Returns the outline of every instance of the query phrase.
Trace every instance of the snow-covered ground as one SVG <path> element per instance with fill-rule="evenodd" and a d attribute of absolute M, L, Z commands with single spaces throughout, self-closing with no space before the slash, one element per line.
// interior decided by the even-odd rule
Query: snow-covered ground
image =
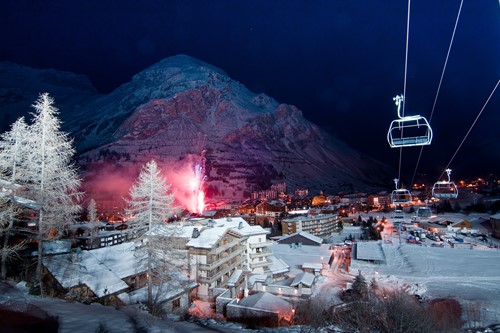
<path fill-rule="evenodd" d="M 59 321 L 59 333 L 89 333 L 100 332 L 100 327 L 106 329 L 106 332 L 113 333 L 145 332 L 152 333 L 182 333 L 211 332 L 209 331 L 232 333 L 248 331 L 242 329 L 240 325 L 231 323 L 223 324 L 210 320 L 204 321 L 202 325 L 184 321 L 178 321 L 173 318 L 166 320 L 153 317 L 144 311 L 132 306 L 117 308 L 96 303 L 88 305 L 47 297 L 43 298 L 29 295 L 26 288 L 19 285 L 14 288 L 5 283 L 0 283 L 0 305 L 8 305 L 10 309 L 23 308 L 22 304 L 30 304 L 41 309 L 51 316 L 57 316 Z"/>
<path fill-rule="evenodd" d="M 374 277 L 381 285 L 389 287 L 402 287 L 408 289 L 412 293 L 418 294 L 426 298 L 435 298 L 450 297 L 459 300 L 465 308 L 472 304 L 481 308 L 484 324 L 500 323 L 500 249 L 492 248 L 479 244 L 469 248 L 431 247 L 433 241 L 428 240 L 421 244 L 409 244 L 404 241 L 405 234 L 401 234 L 401 244 L 399 235 L 385 233 L 384 242 L 380 242 L 385 258 L 385 263 L 378 264 L 357 260 L 352 260 L 351 271 L 356 273 L 359 269 L 368 282 Z M 497 244 L 498 240 L 492 239 L 493 244 Z"/>

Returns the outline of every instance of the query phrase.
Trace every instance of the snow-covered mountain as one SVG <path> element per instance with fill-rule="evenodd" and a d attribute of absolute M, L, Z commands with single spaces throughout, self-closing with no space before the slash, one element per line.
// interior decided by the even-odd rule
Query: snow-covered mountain
<path fill-rule="evenodd" d="M 152 158 L 157 160 L 176 190 L 186 185 L 194 163 L 204 164 L 207 176 L 205 186 L 210 198 L 239 199 L 250 191 L 267 188 L 272 182 L 284 181 L 292 188 L 301 187 L 328 192 L 372 189 L 384 184 L 390 177 L 388 168 L 379 162 L 362 155 L 304 118 L 301 111 L 293 106 L 279 103 L 266 95 L 253 93 L 219 69 L 189 56 L 179 55 L 165 59 L 134 76 L 132 80 L 107 95 L 94 95 L 86 101 L 85 105 L 69 108 L 66 113 L 61 113 L 65 129 L 75 137 L 75 143 L 80 154 L 79 162 L 84 170 L 89 186 L 86 191 L 110 191 L 136 178 L 141 166 Z M 109 182 L 109 175 L 115 175 L 115 182 Z M 56 106 L 61 102 L 55 94 Z"/>
<path fill-rule="evenodd" d="M 2 133 L 10 129 L 10 125 L 21 116 L 25 116 L 26 120 L 30 118 L 30 113 L 34 111 L 30 106 L 34 103 L 40 93 L 47 92 L 56 100 L 56 106 L 60 109 L 62 118 L 73 111 L 77 112 L 83 106 L 89 103 L 89 101 L 99 96 L 96 90 L 86 76 L 52 69 L 36 69 L 25 66 L 21 66 L 10 62 L 0 62 L 0 130 Z"/>

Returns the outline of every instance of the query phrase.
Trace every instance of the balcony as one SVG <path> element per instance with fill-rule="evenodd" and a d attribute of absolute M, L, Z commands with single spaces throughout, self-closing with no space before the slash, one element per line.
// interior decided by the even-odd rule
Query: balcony
<path fill-rule="evenodd" d="M 251 262 L 250 264 L 250 268 L 253 269 L 262 267 L 269 266 L 273 263 L 272 262 L 271 260 L 263 260 L 265 261 Z"/>
<path fill-rule="evenodd" d="M 228 253 L 228 256 L 219 259 L 211 263 L 207 264 L 199 264 L 199 269 L 203 270 L 210 271 L 220 266 L 225 263 L 226 263 L 235 257 L 242 254 L 242 249 L 239 249 L 232 252 L 225 252 Z"/>
<path fill-rule="evenodd" d="M 249 255 L 251 259 L 259 258 L 264 257 L 266 257 L 272 254 L 272 252 L 268 251 L 261 251 L 263 252 L 254 253 L 250 253 L 250 255 Z"/>
<path fill-rule="evenodd" d="M 241 244 L 239 239 L 234 241 L 233 241 L 229 243 L 219 247 L 215 249 L 214 254 L 219 254 L 226 251 L 228 249 L 234 246 L 237 246 Z"/>
<path fill-rule="evenodd" d="M 203 277 L 198 277 L 198 282 L 203 283 L 210 284 L 220 278 L 220 277 L 241 265 L 245 261 L 245 257 L 243 256 L 237 260 L 233 263 L 222 269 L 219 269 L 216 273 L 211 276 Z"/>
<path fill-rule="evenodd" d="M 273 242 L 271 241 L 266 241 L 264 242 L 254 243 L 250 243 L 249 246 L 252 249 L 266 247 L 272 246 Z"/>

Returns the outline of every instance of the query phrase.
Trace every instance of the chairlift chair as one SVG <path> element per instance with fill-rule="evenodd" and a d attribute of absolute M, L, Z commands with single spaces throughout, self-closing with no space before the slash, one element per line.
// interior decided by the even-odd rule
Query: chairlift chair
<path fill-rule="evenodd" d="M 406 189 L 399 189 L 398 186 L 399 179 L 394 179 L 396 185 L 396 189 L 392 192 L 391 197 L 391 201 L 394 205 L 401 204 L 406 204 L 411 203 L 412 199 L 410 191 Z"/>
<path fill-rule="evenodd" d="M 396 220 L 404 220 L 405 216 L 404 211 L 401 209 L 395 209 L 392 215 L 393 219 Z"/>
<path fill-rule="evenodd" d="M 397 107 L 398 119 L 392 121 L 387 134 L 387 139 L 391 148 L 418 146 L 428 145 L 431 144 L 433 133 L 431 128 L 426 118 L 419 115 L 409 116 L 401 116 L 401 106 L 404 101 L 403 95 L 399 95 L 393 98 Z"/>
<path fill-rule="evenodd" d="M 451 169 L 447 169 L 445 170 L 448 176 L 448 181 L 439 181 L 435 183 L 432 189 L 432 195 L 437 198 L 442 199 L 454 199 L 458 197 L 458 189 L 454 182 L 452 182 L 450 177 L 451 171 Z"/>
<path fill-rule="evenodd" d="M 425 217 L 430 217 L 432 214 L 432 212 L 430 208 L 428 207 L 419 207 L 417 211 L 417 216 L 420 217 L 427 218 Z"/>

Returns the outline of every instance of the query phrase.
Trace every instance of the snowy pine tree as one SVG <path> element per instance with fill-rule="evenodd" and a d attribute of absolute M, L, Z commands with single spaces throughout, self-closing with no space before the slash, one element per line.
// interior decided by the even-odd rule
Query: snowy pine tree
<path fill-rule="evenodd" d="M 87 207 L 88 217 L 88 221 L 92 223 L 92 222 L 96 222 L 97 218 L 96 203 L 94 199 L 90 199 L 89 203 Z"/>
<path fill-rule="evenodd" d="M 146 258 L 145 263 L 148 274 L 148 307 L 151 313 L 156 313 L 160 297 L 168 288 L 168 282 L 175 274 L 183 269 L 186 254 L 184 250 L 176 249 L 174 239 L 179 235 L 180 229 L 173 224 L 167 225 L 168 219 L 174 215 L 175 211 L 173 206 L 174 196 L 168 193 L 170 187 L 153 159 L 144 166 L 137 180 L 133 185 L 129 193 L 130 199 L 126 200 L 128 206 L 127 213 L 132 216 L 132 221 L 136 223 L 138 228 L 147 230 L 138 241 L 140 245 L 139 252 L 143 252 Z"/>
<path fill-rule="evenodd" d="M 26 173 L 27 164 L 26 160 L 29 135 L 28 134 L 28 126 L 25 122 L 24 117 L 20 117 L 11 127 L 11 130 L 1 135 L 0 144 L 0 177 L 5 183 L 4 187 L 6 191 L 5 196 L 1 201 L 0 232 L 2 248 L 0 248 L 1 272 L 1 278 L 5 279 L 7 275 L 7 262 L 18 255 L 18 251 L 24 247 L 24 243 L 13 245 L 9 243 L 10 237 L 14 232 L 13 228 L 19 211 L 14 199 L 19 188 L 18 184 L 22 183 L 23 177 Z"/>
<path fill-rule="evenodd" d="M 174 215 L 173 206 L 173 202 L 174 198 L 173 194 L 167 194 L 170 189 L 170 185 L 166 183 L 166 179 L 161 175 L 161 171 L 154 160 L 150 160 L 143 168 L 138 178 L 130 190 L 130 199 L 126 200 L 128 205 L 127 214 L 131 215 L 134 222 L 138 223 L 145 227 L 150 231 L 156 227 L 164 223 Z"/>
<path fill-rule="evenodd" d="M 58 110 L 53 106 L 54 100 L 45 92 L 38 99 L 33 106 L 35 110 L 33 123 L 30 127 L 29 134 L 30 139 L 28 143 L 30 150 L 28 157 L 28 171 L 23 179 L 29 186 L 29 192 L 40 207 L 38 222 L 38 258 L 36 272 L 36 279 L 40 286 L 40 291 L 43 296 L 43 288 L 41 281 L 42 250 L 44 241 L 58 236 L 65 226 L 73 221 L 75 216 L 80 210 L 78 203 L 82 194 L 78 191 L 81 181 L 73 164 L 72 159 L 75 153 L 72 140 L 60 128 L 61 123 L 58 117 Z"/>

